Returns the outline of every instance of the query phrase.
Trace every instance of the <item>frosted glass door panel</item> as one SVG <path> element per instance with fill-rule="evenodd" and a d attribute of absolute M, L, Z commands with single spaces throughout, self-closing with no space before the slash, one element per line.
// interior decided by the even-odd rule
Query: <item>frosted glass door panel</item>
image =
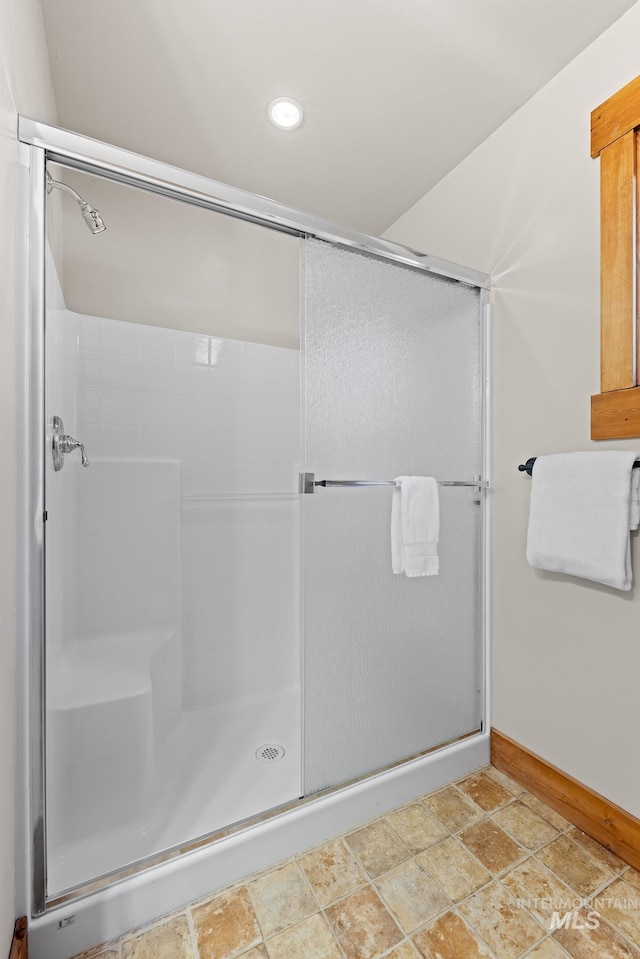
<path fill-rule="evenodd" d="M 481 719 L 481 578 L 482 511 L 472 487 L 441 488 L 440 576 L 410 579 L 392 573 L 390 549 L 391 487 L 323 489 L 302 497 L 304 540 L 304 664 L 305 794 L 345 782 L 480 728 Z M 439 479 L 471 481 L 482 470 L 482 396 L 480 295 L 478 289 L 310 239 L 304 243 L 304 289 L 305 469 L 320 479 L 392 479 L 399 475 L 432 475 Z"/>

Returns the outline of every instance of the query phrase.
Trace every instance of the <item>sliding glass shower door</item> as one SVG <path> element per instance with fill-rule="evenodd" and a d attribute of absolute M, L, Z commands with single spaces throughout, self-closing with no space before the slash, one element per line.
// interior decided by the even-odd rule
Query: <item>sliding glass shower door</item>
<path fill-rule="evenodd" d="M 410 579 L 392 573 L 390 543 L 391 487 L 313 487 L 313 494 L 303 495 L 304 577 L 304 786 L 306 795 L 353 779 L 481 728 L 482 653 L 482 510 L 473 479 L 483 471 L 481 291 L 466 285 L 315 240 L 305 240 L 303 253 L 304 301 L 303 377 L 304 381 L 305 470 L 321 480 L 391 480 L 400 475 L 429 475 L 445 481 L 468 481 L 468 486 L 440 486 L 440 575 Z"/>
<path fill-rule="evenodd" d="M 44 587 L 45 769 L 43 851 L 49 900 L 161 857 L 176 856 L 199 842 L 329 787 L 340 785 L 471 733 L 482 726 L 482 500 L 476 481 L 483 470 L 483 393 L 481 295 L 479 288 L 290 229 L 283 232 L 52 163 L 53 181 L 97 203 L 109 228 L 94 239 L 74 205 L 62 207 L 59 190 L 48 199 L 44 356 Z M 440 482 L 440 575 L 411 579 L 392 573 L 390 539 L 392 480 L 406 474 L 435 476 Z M 327 480 L 384 482 L 379 486 L 317 485 Z"/>

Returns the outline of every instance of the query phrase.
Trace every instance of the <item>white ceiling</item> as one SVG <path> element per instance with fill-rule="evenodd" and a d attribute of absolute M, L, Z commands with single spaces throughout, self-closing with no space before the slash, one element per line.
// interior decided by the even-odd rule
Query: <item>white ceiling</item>
<path fill-rule="evenodd" d="M 60 125 L 166 161 L 376 234 L 384 230 L 577 54 L 636 2 L 633 0 L 245 0 L 42 0 Z M 305 122 L 296 132 L 282 133 L 267 122 L 267 103 L 282 94 L 295 97 L 305 108 Z"/>

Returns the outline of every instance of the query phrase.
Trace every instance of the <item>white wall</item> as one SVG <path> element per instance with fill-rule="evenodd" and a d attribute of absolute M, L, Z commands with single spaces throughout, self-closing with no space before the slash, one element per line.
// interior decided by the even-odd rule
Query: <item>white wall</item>
<path fill-rule="evenodd" d="M 627 595 L 577 579 L 535 571 L 526 564 L 524 555 L 530 482 L 516 467 L 530 455 L 577 449 L 604 448 L 589 440 L 589 396 L 599 390 L 599 163 L 589 158 L 590 111 L 639 72 L 640 2 L 599 38 L 389 229 L 387 237 L 492 273 L 494 285 L 494 726 L 636 815 L 640 815 L 640 758 L 637 747 L 640 724 L 640 585 Z M 634 537 L 635 575 L 640 576 L 638 537 Z M 640 449 L 640 439 L 608 446 Z"/>
<path fill-rule="evenodd" d="M 55 190 L 49 200 L 61 199 L 62 215 L 50 217 L 64 227 L 64 266 L 62 282 L 66 307 L 79 313 L 291 348 L 299 347 L 299 239 L 204 209 L 53 165 L 53 178 L 63 180 L 99 209 L 108 229 L 92 238 L 72 198 Z"/>
<path fill-rule="evenodd" d="M 35 0 L 0 0 L 0 209 L 2 213 L 0 220 L 0 413 L 2 417 L 5 449 L 11 452 L 15 446 L 15 333 L 16 167 L 17 158 L 16 115 L 17 111 L 54 123 L 56 116 L 39 3 Z M 0 470 L 0 660 L 0 798 L 0 956 L 7 955 L 13 928 L 15 909 L 14 868 L 15 808 L 14 802 L 15 754 L 15 462 L 11 456 Z"/>

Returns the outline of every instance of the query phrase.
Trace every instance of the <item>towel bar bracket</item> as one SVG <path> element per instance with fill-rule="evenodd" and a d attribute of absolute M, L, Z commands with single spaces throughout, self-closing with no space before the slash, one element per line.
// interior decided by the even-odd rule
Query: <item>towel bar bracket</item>
<path fill-rule="evenodd" d="M 479 484 L 474 487 L 473 494 L 474 497 L 473 502 L 474 505 L 481 505 L 482 501 L 481 499 L 482 483 L 482 479 L 480 474 L 475 474 L 473 478 Z"/>
<path fill-rule="evenodd" d="M 533 467 L 535 463 L 536 457 L 532 457 L 527 460 L 525 464 L 519 464 L 517 469 L 521 472 L 526 472 L 530 476 L 532 475 Z"/>
<path fill-rule="evenodd" d="M 315 491 L 315 474 L 310 472 L 301 472 L 299 475 L 299 492 L 302 494 L 313 494 Z"/>

